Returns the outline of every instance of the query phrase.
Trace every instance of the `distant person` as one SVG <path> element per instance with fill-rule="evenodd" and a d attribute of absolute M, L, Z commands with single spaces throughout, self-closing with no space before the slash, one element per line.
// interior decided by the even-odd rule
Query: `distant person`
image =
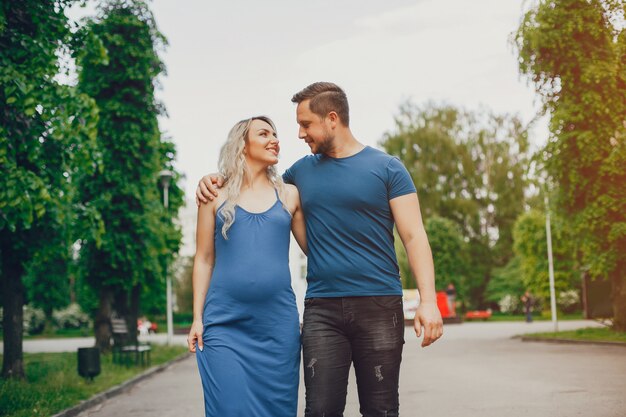
<path fill-rule="evenodd" d="M 452 317 L 456 317 L 456 295 L 457 295 L 455 286 L 451 281 L 447 286 L 446 290 L 446 294 L 450 311 L 451 318 Z"/>
<path fill-rule="evenodd" d="M 300 361 L 300 328 L 295 296 L 292 290 L 289 263 L 290 228 L 306 254 L 305 229 L 298 191 L 294 185 L 285 185 L 275 169 L 280 149 L 273 121 L 262 116 L 239 121 L 231 130 L 219 158 L 220 171 L 228 178 L 218 198 L 198 208 L 197 243 L 193 272 L 193 321 L 188 338 L 189 350 L 196 353 L 204 394 L 205 415 L 209 417 L 296 417 Z"/>
<path fill-rule="evenodd" d="M 416 190 L 409 174 L 399 159 L 358 142 L 349 128 L 349 109 L 346 95 L 340 87 L 332 83 L 320 82 L 310 85 L 293 96 L 299 127 L 299 137 L 307 143 L 313 155 L 304 157 L 291 166 L 283 176 L 285 182 L 298 186 L 306 225 L 306 236 L 308 249 L 307 276 L 308 284 L 302 330 L 304 377 L 306 389 L 305 417 L 332 417 L 343 416 L 346 400 L 349 370 L 354 363 L 361 412 L 362 416 L 399 416 L 398 381 L 404 338 L 402 287 L 394 247 L 394 222 L 406 250 L 411 270 L 416 279 L 421 298 L 414 320 L 414 328 L 418 336 L 423 335 L 422 347 L 429 346 L 443 334 L 442 319 L 436 303 L 433 259 L 421 216 Z M 212 174 L 201 179 L 197 192 L 198 200 L 205 201 L 217 195 L 222 179 Z"/>
<path fill-rule="evenodd" d="M 523 305 L 527 323 L 531 323 L 533 321 L 532 317 L 532 313 L 533 299 L 529 290 L 526 290 L 524 294 L 521 298 Z"/>
<path fill-rule="evenodd" d="M 138 321 L 138 326 L 139 334 L 142 335 L 147 335 L 151 332 L 152 322 L 148 320 L 145 316 L 142 316 Z"/>

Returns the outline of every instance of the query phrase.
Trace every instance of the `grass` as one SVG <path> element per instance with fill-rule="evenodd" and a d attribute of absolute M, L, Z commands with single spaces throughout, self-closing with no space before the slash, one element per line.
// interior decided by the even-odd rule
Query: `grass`
<path fill-rule="evenodd" d="M 491 316 L 488 321 L 525 321 L 525 315 L 522 314 L 518 315 L 510 314 L 506 314 L 498 312 L 493 312 Z M 576 313 L 567 314 L 561 313 L 557 313 L 558 320 L 582 320 L 583 316 L 581 312 Z M 550 321 L 551 318 L 549 310 L 547 313 L 533 313 L 533 320 L 538 321 Z"/>
<path fill-rule="evenodd" d="M 602 341 L 626 343 L 626 332 L 617 332 L 607 327 L 605 328 L 585 328 L 571 331 L 551 332 L 541 333 L 525 334 L 524 336 L 534 337 L 544 339 L 564 339 L 584 341 Z"/>
<path fill-rule="evenodd" d="M 55 329 L 57 328 L 45 329 L 41 334 L 29 335 L 25 334 L 23 337 L 24 340 L 51 339 L 82 337 L 93 337 L 94 333 L 92 327 L 76 329 Z M 184 317 L 182 320 L 174 321 L 174 330 L 188 330 L 192 323 Z M 167 323 L 165 319 L 160 320 L 156 320 L 157 326 L 157 333 L 166 333 Z M 4 335 L 0 329 L 0 339 Z"/>
<path fill-rule="evenodd" d="M 84 337 L 94 336 L 93 329 L 89 328 L 82 328 L 80 329 L 57 329 L 47 330 L 40 334 L 32 335 L 24 335 L 24 340 L 51 339 L 61 338 Z"/>
<path fill-rule="evenodd" d="M 13 417 L 25 417 L 47 415 L 52 415 L 77 404 L 81 401 L 121 383 L 145 371 L 148 368 L 136 367 L 129 367 L 113 364 L 111 354 L 101 354 L 101 374 L 95 378 L 92 383 L 77 375 L 77 352 L 66 352 L 64 353 L 48 353 L 24 354 L 24 362 L 26 377 L 25 381 L 6 380 L 0 379 L 0 416 Z M 153 345 L 151 354 L 152 366 L 162 364 L 184 353 L 187 349 L 181 345 L 172 347 Z"/>

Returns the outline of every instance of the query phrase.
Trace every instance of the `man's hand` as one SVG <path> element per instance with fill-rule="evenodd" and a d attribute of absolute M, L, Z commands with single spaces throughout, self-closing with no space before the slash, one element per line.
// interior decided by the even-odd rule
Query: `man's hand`
<path fill-rule="evenodd" d="M 424 328 L 423 335 L 423 340 L 421 346 L 424 347 L 428 346 L 440 338 L 443 334 L 443 323 L 440 312 L 435 302 L 420 302 L 420 303 L 416 311 L 414 322 L 414 327 L 417 337 L 422 336 L 422 327 Z"/>
<path fill-rule="evenodd" d="M 196 190 L 196 205 L 199 207 L 201 203 L 206 203 L 209 201 L 213 201 L 214 198 L 218 196 L 218 189 L 222 187 L 224 180 L 223 176 L 217 173 L 213 173 L 215 174 L 210 174 L 203 177 L 201 179 Z"/>

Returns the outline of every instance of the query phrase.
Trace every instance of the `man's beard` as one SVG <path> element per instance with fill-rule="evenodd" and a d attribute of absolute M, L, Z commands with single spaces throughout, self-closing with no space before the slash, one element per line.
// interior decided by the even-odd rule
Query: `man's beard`
<path fill-rule="evenodd" d="M 316 150 L 312 153 L 317 154 L 326 154 L 331 150 L 333 149 L 334 145 L 334 141 L 335 137 L 327 133 L 323 141 L 317 143 Z"/>

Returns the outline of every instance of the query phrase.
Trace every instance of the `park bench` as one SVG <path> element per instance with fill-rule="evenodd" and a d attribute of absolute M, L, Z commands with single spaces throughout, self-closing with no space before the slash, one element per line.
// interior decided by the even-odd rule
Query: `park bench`
<path fill-rule="evenodd" d="M 113 344 L 112 349 L 113 363 L 125 364 L 128 367 L 133 361 L 135 365 L 149 366 L 151 359 L 150 355 L 151 349 L 151 345 L 137 341 L 135 342 L 129 333 L 128 327 L 124 318 L 111 318 L 111 324 Z"/>

